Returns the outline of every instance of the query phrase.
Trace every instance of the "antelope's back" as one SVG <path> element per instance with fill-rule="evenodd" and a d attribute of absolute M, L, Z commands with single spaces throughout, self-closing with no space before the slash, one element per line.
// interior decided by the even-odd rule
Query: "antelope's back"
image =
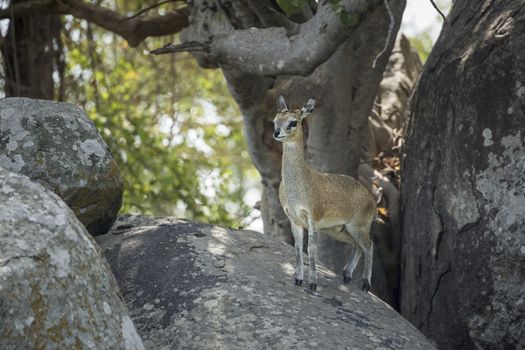
<path fill-rule="evenodd" d="M 362 221 L 365 223 L 370 223 L 376 212 L 376 206 L 374 198 L 372 194 L 367 187 L 354 178 L 346 175 L 334 174 L 318 173 L 320 179 L 316 182 L 323 185 L 317 187 L 317 201 L 320 207 L 324 208 L 322 215 L 325 217 L 343 217 L 354 220 Z"/>

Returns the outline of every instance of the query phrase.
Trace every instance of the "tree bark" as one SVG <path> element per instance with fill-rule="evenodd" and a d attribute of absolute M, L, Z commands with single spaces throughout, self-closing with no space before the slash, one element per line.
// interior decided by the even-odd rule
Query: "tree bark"
<path fill-rule="evenodd" d="M 54 88 L 53 73 L 55 69 L 59 67 L 62 58 L 60 39 L 61 21 L 59 15 L 22 14 L 11 17 L 6 35 L 2 40 L 1 48 L 5 77 L 4 81 L 5 85 L 4 89 L 6 97 L 15 96 L 21 96 L 42 99 L 54 99 Z M 25 1 L 13 1 L 16 5 Z"/>
<path fill-rule="evenodd" d="M 401 313 L 443 349 L 510 349 L 525 347 L 524 269 L 525 243 L 525 189 L 524 185 L 525 161 L 524 131 L 525 127 L 525 8 L 523 1 L 484 0 L 480 1 L 456 0 L 453 4 L 448 20 L 428 60 L 411 102 L 402 185 L 402 224 L 403 236 Z"/>

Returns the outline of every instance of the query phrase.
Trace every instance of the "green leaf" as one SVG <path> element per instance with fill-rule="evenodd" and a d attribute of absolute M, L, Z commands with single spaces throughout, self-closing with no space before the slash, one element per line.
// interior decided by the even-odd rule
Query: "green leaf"
<path fill-rule="evenodd" d="M 356 27 L 359 23 L 359 17 L 351 13 L 344 9 L 342 9 L 340 13 L 340 19 L 344 27 L 348 29 L 349 28 Z"/>
<path fill-rule="evenodd" d="M 434 43 L 432 38 L 429 32 L 431 28 L 427 28 L 427 29 L 414 36 L 409 38 L 411 44 L 417 51 L 423 64 L 425 63 L 432 48 Z"/>
<path fill-rule="evenodd" d="M 286 14 L 287 15 L 292 15 L 300 12 L 304 6 L 308 4 L 308 0 L 277 0 L 277 2 L 280 7 Z"/>

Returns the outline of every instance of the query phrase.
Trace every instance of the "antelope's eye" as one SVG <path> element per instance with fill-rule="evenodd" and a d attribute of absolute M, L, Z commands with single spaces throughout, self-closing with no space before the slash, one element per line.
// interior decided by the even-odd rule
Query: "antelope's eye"
<path fill-rule="evenodd" d="M 287 129 L 287 130 L 291 130 L 290 129 L 297 126 L 297 121 L 292 121 L 288 124 Z"/>

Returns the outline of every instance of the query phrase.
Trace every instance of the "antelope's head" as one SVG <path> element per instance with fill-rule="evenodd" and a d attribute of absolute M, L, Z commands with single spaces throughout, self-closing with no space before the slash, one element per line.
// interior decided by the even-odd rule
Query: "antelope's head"
<path fill-rule="evenodd" d="M 281 142 L 294 141 L 301 137 L 302 139 L 302 120 L 307 116 L 312 113 L 315 105 L 315 100 L 311 97 L 301 109 L 290 110 L 284 96 L 280 95 L 277 102 L 278 112 L 274 119 L 274 131 L 273 135 L 274 139 Z"/>

